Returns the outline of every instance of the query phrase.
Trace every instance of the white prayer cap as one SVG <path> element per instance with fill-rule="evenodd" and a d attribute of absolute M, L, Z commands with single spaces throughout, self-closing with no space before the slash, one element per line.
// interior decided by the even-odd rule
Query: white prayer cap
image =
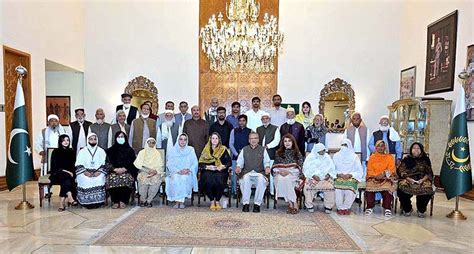
<path fill-rule="evenodd" d="M 97 134 L 92 132 L 91 132 L 87 135 L 87 139 L 88 139 L 93 136 L 96 136 L 97 138 Z"/>
<path fill-rule="evenodd" d="M 318 144 L 315 144 L 312 150 L 312 152 L 319 152 L 325 150 L 326 150 L 326 149 L 325 145 L 321 143 L 316 143 Z"/>
<path fill-rule="evenodd" d="M 149 141 L 152 141 L 156 143 L 156 139 L 152 137 L 149 137 L 146 141 L 147 145 Z"/>
<path fill-rule="evenodd" d="M 288 112 L 295 112 L 295 109 L 293 107 L 289 106 L 288 107 L 286 110 Z"/>
<path fill-rule="evenodd" d="M 164 114 L 170 114 L 168 113 L 173 114 L 175 113 L 171 110 L 166 110 L 165 109 Z"/>
<path fill-rule="evenodd" d="M 59 121 L 59 117 L 58 116 L 54 114 L 50 114 L 49 116 L 48 114 L 47 121 L 50 121 L 51 119 L 55 119 Z"/>
<path fill-rule="evenodd" d="M 269 117 L 270 118 L 271 118 L 270 114 L 266 112 L 264 112 L 261 117 L 263 118 L 265 116 Z"/>
<path fill-rule="evenodd" d="M 382 115 L 379 120 L 380 122 L 382 119 L 386 119 L 389 120 L 389 117 L 386 115 Z"/>

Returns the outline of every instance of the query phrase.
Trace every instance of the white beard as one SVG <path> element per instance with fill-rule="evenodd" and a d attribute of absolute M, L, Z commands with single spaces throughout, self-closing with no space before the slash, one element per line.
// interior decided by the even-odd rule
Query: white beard
<path fill-rule="evenodd" d="M 295 119 L 287 119 L 287 124 L 289 125 L 293 125 L 295 123 Z"/>
<path fill-rule="evenodd" d="M 162 124 L 168 128 L 171 128 L 174 122 L 173 120 L 165 120 Z"/>
<path fill-rule="evenodd" d="M 379 130 L 382 130 L 380 131 L 385 132 L 389 130 L 390 128 L 390 126 L 385 126 L 379 125 Z"/>

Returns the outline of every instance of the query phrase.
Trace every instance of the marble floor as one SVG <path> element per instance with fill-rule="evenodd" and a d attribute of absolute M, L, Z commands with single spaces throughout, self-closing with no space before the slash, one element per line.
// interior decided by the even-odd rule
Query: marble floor
<path fill-rule="evenodd" d="M 314 253 L 306 251 L 211 248 L 168 248 L 125 246 L 90 246 L 91 241 L 105 232 L 130 213 L 132 209 L 146 209 L 144 208 L 132 208 L 113 210 L 109 208 L 90 210 L 76 207 L 61 213 L 57 211 L 58 189 L 53 187 L 54 198 L 42 208 L 39 207 L 38 190 L 35 181 L 27 184 L 28 201 L 35 205 L 34 209 L 21 211 L 13 210 L 22 197 L 22 191 L 20 187 L 11 192 L 6 191 L 0 192 L 0 253 L 189 253 L 252 253 L 256 254 L 271 253 Z M 460 209 L 469 219 L 465 221 L 456 221 L 444 217 L 454 208 L 454 200 L 447 201 L 443 193 L 436 193 L 433 217 L 419 218 L 415 216 L 407 217 L 396 215 L 390 218 L 385 218 L 377 208 L 372 216 L 366 216 L 354 206 L 353 210 L 358 212 L 348 216 L 331 215 L 351 236 L 361 248 L 363 253 L 474 253 L 474 202 L 461 198 Z M 261 213 L 266 213 L 264 208 Z"/>

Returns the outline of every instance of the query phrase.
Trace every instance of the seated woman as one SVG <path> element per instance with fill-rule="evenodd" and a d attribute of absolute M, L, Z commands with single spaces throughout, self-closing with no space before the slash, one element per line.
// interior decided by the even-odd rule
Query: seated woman
<path fill-rule="evenodd" d="M 77 205 L 77 203 L 74 199 L 75 193 L 75 167 L 76 155 L 74 151 L 70 146 L 70 140 L 68 135 L 64 134 L 59 136 L 58 143 L 58 148 L 54 149 L 51 155 L 51 163 L 50 167 L 51 173 L 50 178 L 51 184 L 60 184 L 60 202 L 59 206 L 58 211 L 61 212 L 65 210 L 65 201 L 67 197 L 68 204 L 73 205 Z"/>
<path fill-rule="evenodd" d="M 408 217 L 411 215 L 412 209 L 411 199 L 413 195 L 416 195 L 416 204 L 418 217 L 423 218 L 428 204 L 431 198 L 434 193 L 433 188 L 433 172 L 431 166 L 431 162 L 425 152 L 422 144 L 415 142 L 410 146 L 410 154 L 402 160 L 398 169 L 399 181 L 397 193 L 399 198 L 404 215 Z"/>
<path fill-rule="evenodd" d="M 375 192 L 381 192 L 383 200 L 382 206 L 385 210 L 385 216 L 390 218 L 391 214 L 392 194 L 396 189 L 396 185 L 394 181 L 396 177 L 395 172 L 395 165 L 394 156 L 387 154 L 385 142 L 382 140 L 376 141 L 375 148 L 376 152 L 370 156 L 367 166 L 366 187 L 365 195 L 367 200 L 366 215 L 371 215 L 375 204 Z"/>
<path fill-rule="evenodd" d="M 107 168 L 108 172 L 106 188 L 110 195 L 113 209 L 121 208 L 121 209 L 125 208 L 129 201 L 135 182 L 138 170 L 133 164 L 136 158 L 134 150 L 130 146 L 125 133 L 120 131 L 115 134 L 115 144 L 106 151 L 107 155 Z"/>
<path fill-rule="evenodd" d="M 188 145 L 188 136 L 183 133 L 178 137 L 178 141 L 173 148 L 168 150 L 167 159 L 167 165 L 166 188 L 167 199 L 172 202 L 175 201 L 174 208 L 179 208 L 184 209 L 185 207 L 184 203 L 186 198 L 191 198 L 193 191 L 198 192 L 197 172 L 198 166 L 198 161 L 195 154 L 194 148 Z"/>
<path fill-rule="evenodd" d="M 306 128 L 305 135 L 305 139 L 307 143 L 307 147 L 306 151 L 308 155 L 312 150 L 313 146 L 318 143 L 326 144 L 326 139 L 327 129 L 324 123 L 324 118 L 322 114 L 318 114 L 314 116 L 314 117 L 312 125 L 311 125 Z"/>
<path fill-rule="evenodd" d="M 337 210 L 337 214 L 342 215 L 350 215 L 352 205 L 355 199 L 358 188 L 358 183 L 363 180 L 363 169 L 359 158 L 353 150 L 352 143 L 348 138 L 341 141 L 341 149 L 333 157 L 333 159 L 337 176 L 334 183 L 335 191 L 335 199 Z"/>
<path fill-rule="evenodd" d="M 158 192 L 161 184 L 164 178 L 165 173 L 164 162 L 165 164 L 165 159 L 162 153 L 159 152 L 156 148 L 156 140 L 150 137 L 146 141 L 147 147 L 140 151 L 135 161 L 134 160 L 134 165 L 139 171 L 137 178 L 140 197 L 140 207 L 148 206 L 146 207 L 152 207 L 152 201 Z"/>
<path fill-rule="evenodd" d="M 105 170 L 106 155 L 105 151 L 97 145 L 98 139 L 96 133 L 89 133 L 87 137 L 87 145 L 79 151 L 75 165 L 76 167 L 77 195 L 77 199 L 81 205 L 89 209 L 97 208 L 103 205 L 105 201 L 105 190 L 106 168 Z"/>
<path fill-rule="evenodd" d="M 326 153 L 324 144 L 318 143 L 313 148 L 311 152 L 307 157 L 303 165 L 303 173 L 306 178 L 304 189 L 305 201 L 305 205 L 309 212 L 314 212 L 313 201 L 319 191 L 324 193 L 324 203 L 325 213 L 330 214 L 334 205 L 334 183 L 333 179 L 336 177 L 335 166 L 330 156 Z"/>
<path fill-rule="evenodd" d="M 199 160 L 199 169 L 201 173 L 199 186 L 211 200 L 210 210 L 215 211 L 222 209 L 221 205 L 219 203 L 225 188 L 227 188 L 228 172 L 229 167 L 231 167 L 232 163 L 231 158 L 226 147 L 222 145 L 221 138 L 218 133 L 215 132 L 211 134 L 208 142 L 203 150 Z"/>
<path fill-rule="evenodd" d="M 283 197 L 288 204 L 288 208 L 287 213 L 292 214 L 298 214 L 297 196 L 296 198 L 295 188 L 299 182 L 300 175 L 302 174 L 302 170 L 303 158 L 296 143 L 295 139 L 290 133 L 283 136 L 279 149 L 277 150 L 275 160 L 272 169 L 274 177 L 275 191 L 275 198 Z"/>

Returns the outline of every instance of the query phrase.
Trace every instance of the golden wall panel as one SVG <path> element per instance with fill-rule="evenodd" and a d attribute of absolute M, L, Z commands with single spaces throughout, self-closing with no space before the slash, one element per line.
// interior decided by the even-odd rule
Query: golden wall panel
<path fill-rule="evenodd" d="M 226 107 L 229 111 L 232 102 L 239 101 L 242 106 L 242 113 L 251 107 L 251 101 L 252 97 L 257 96 L 261 98 L 262 102 L 262 108 L 267 108 L 271 107 L 271 98 L 277 91 L 278 61 L 275 61 L 275 72 L 259 74 L 253 73 L 219 73 L 209 70 L 209 61 L 204 53 L 202 52 L 199 39 L 199 104 L 203 112 L 209 108 L 211 98 L 215 97 L 219 98 L 219 104 Z M 225 7 L 229 0 L 201 0 L 200 3 L 199 27 L 201 28 L 207 24 L 209 17 L 220 12 L 225 12 Z M 264 12 L 279 18 L 279 0 L 259 0 L 261 9 L 260 11 L 259 22 L 262 22 Z"/>

